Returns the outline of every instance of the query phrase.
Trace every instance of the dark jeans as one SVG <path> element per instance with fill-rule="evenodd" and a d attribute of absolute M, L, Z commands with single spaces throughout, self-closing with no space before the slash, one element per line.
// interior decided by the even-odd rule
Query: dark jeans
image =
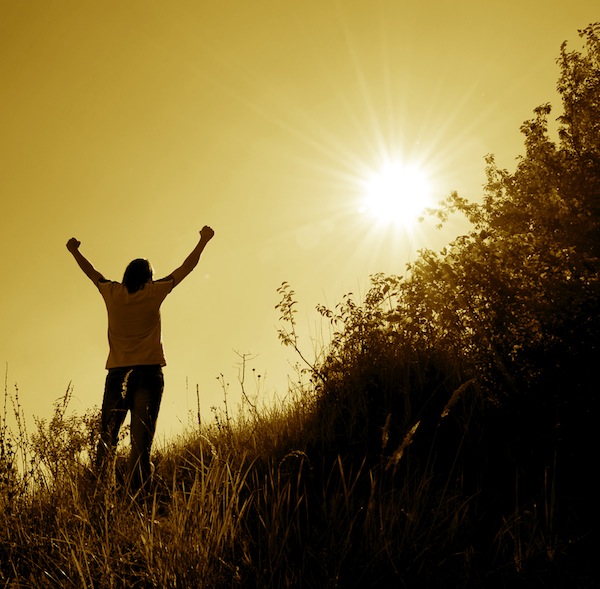
<path fill-rule="evenodd" d="M 150 452 L 153 439 L 164 386 L 163 372 L 159 365 L 109 368 L 106 379 L 101 418 L 101 434 L 97 453 L 96 466 L 101 475 L 105 473 L 113 459 L 119 432 L 128 411 L 132 412 L 130 429 L 131 447 L 127 485 L 133 494 L 141 489 L 149 479 L 151 473 Z"/>

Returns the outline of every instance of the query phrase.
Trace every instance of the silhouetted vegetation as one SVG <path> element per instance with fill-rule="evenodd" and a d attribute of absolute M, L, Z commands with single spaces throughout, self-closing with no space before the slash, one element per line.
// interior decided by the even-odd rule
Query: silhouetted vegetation
<path fill-rule="evenodd" d="M 263 406 L 242 387 L 244 401 L 237 416 L 222 413 L 155 453 L 155 486 L 150 496 L 132 501 L 121 494 L 118 477 L 114 484 L 97 486 L 89 467 L 97 432 L 96 416 L 68 416 L 68 391 L 49 422 L 41 421 L 30 436 L 21 425 L 15 435 L 6 426 L 6 414 L 13 402 L 18 424 L 22 424 L 17 395 L 6 390 L 0 442 L 0 581 L 8 587 L 592 587 L 596 584 L 594 526 L 598 513 L 594 481 L 595 362 L 599 360 L 600 24 L 582 30 L 583 52 L 560 48 L 558 89 L 563 105 L 556 141 L 548 133 L 549 104 L 535 109 L 533 118 L 522 125 L 526 148 L 513 173 L 498 167 L 492 156 L 487 157 L 487 181 L 481 203 L 471 203 L 452 193 L 435 213 L 443 223 L 450 214 L 465 214 L 472 228 L 441 252 L 422 251 L 403 276 L 374 275 L 363 302 L 349 295 L 335 308 L 317 310 L 332 327 L 332 340 L 319 358 L 306 361 L 305 378 L 280 405 Z M 303 353 L 295 331 L 295 294 L 286 282 L 280 287 L 281 340 Z"/>

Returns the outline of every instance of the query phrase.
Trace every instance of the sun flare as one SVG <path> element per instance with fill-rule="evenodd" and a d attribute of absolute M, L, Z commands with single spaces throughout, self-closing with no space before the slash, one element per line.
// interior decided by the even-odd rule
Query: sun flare
<path fill-rule="evenodd" d="M 369 215 L 379 223 L 389 225 L 401 225 L 407 228 L 412 227 L 426 207 L 430 206 L 431 184 L 427 174 L 423 168 L 414 164 L 406 164 L 399 162 L 389 162 L 378 171 L 372 174 L 364 183 L 364 194 L 363 201 L 360 211 Z"/>

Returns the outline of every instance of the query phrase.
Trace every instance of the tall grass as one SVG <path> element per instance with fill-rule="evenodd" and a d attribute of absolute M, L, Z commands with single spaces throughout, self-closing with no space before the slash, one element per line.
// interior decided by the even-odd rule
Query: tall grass
<path fill-rule="evenodd" d="M 549 444 L 522 444 L 530 424 L 499 408 L 452 343 L 432 331 L 422 336 L 421 322 L 399 326 L 389 299 L 399 281 L 377 278 L 363 307 L 348 299 L 332 313 L 321 308 L 321 315 L 342 327 L 333 333 L 331 346 L 312 364 L 303 355 L 304 375 L 283 400 L 262 403 L 258 376 L 255 393 L 248 392 L 247 357 L 242 356 L 239 380 L 242 402 L 236 413 L 228 407 L 228 386 L 221 376 L 225 404 L 207 421 L 198 418 L 186 433 L 153 450 L 154 473 L 149 493 L 133 498 L 124 489 L 127 442 L 122 439 L 115 456 L 114 476 L 100 481 L 91 468 L 98 439 L 99 413 L 74 414 L 68 409 L 72 391 L 69 386 L 48 420 L 36 420 L 34 431 L 27 432 L 16 389 L 10 392 L 5 379 L 4 411 L 0 425 L 0 581 L 4 587 L 155 587 L 159 588 L 284 587 L 412 587 L 588 586 L 592 574 L 573 555 L 580 540 L 566 525 L 557 466 L 557 450 Z M 282 285 L 282 342 L 299 350 L 293 314 L 293 291 Z M 9 429 L 7 415 L 13 411 L 16 430 Z M 379 312 L 387 304 L 391 316 Z"/>
<path fill-rule="evenodd" d="M 4 587 L 418 587 L 483 587 L 488 577 L 505 582 L 526 574 L 529 561 L 543 552 L 545 566 L 552 562 L 552 480 L 545 480 L 548 504 L 532 510 L 520 505 L 494 529 L 484 531 L 489 543 L 475 538 L 481 515 L 479 500 L 483 490 L 464 467 L 452 468 L 460 452 L 460 443 L 454 446 L 455 455 L 442 466 L 430 438 L 426 449 L 417 439 L 418 427 L 406 428 L 402 436 L 390 435 L 390 423 L 380 431 L 379 452 L 359 451 L 350 444 L 345 453 L 339 440 L 328 440 L 325 430 L 349 411 L 347 405 L 339 405 L 340 415 L 334 416 L 332 406 L 319 414 L 319 395 L 308 385 L 289 401 L 263 407 L 248 397 L 235 417 L 218 414 L 211 423 L 202 423 L 154 452 L 155 469 L 152 492 L 142 498 L 129 498 L 119 483 L 119 473 L 125 460 L 123 446 L 115 457 L 116 480 L 99 483 L 89 468 L 97 439 L 97 414 L 78 416 L 68 412 L 70 388 L 56 405 L 52 419 L 38 422 L 30 435 L 23 428 L 11 433 L 3 416 L 0 452 L 0 581 Z M 474 408 L 466 404 L 454 423 L 465 437 Z M 6 405 L 18 407 L 18 399 L 5 388 Z M 346 423 L 353 436 L 355 424 Z"/>

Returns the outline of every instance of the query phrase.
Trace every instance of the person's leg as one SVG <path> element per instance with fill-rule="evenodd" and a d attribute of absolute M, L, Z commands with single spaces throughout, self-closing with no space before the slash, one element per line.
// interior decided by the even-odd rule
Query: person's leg
<path fill-rule="evenodd" d="M 97 448 L 95 467 L 97 475 L 102 478 L 114 459 L 114 453 L 118 440 L 118 435 L 126 415 L 127 408 L 123 391 L 129 369 L 110 369 L 106 377 L 104 394 L 101 413 L 101 424 L 100 439 Z"/>
<path fill-rule="evenodd" d="M 131 411 L 131 450 L 129 464 L 130 489 L 133 495 L 142 488 L 150 478 L 151 472 L 150 454 L 164 386 L 163 374 L 160 366 L 150 366 L 146 367 L 137 367 L 132 375 L 135 381 L 131 383 L 128 391 L 131 395 L 130 407 Z"/>

